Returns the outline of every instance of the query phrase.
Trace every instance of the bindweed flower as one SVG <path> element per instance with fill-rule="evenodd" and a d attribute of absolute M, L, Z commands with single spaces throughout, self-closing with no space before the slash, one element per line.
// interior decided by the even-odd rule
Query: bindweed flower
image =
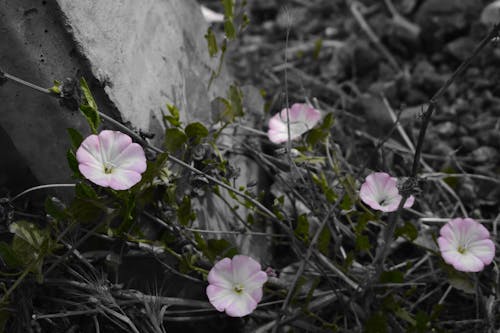
<path fill-rule="evenodd" d="M 297 103 L 292 105 L 288 110 L 290 118 L 289 125 L 290 123 L 290 132 L 291 140 L 294 140 L 298 138 L 303 134 L 314 127 L 318 123 L 321 118 L 321 113 L 315 109 L 306 104 L 301 104 Z M 280 113 L 275 114 L 269 121 L 269 125 L 268 136 L 271 141 L 275 143 L 282 143 L 288 141 L 287 112 L 287 109 L 283 109 Z"/>
<path fill-rule="evenodd" d="M 397 179 L 386 173 L 380 172 L 376 173 L 373 173 L 367 176 L 365 181 L 362 185 L 360 191 L 360 197 L 362 201 L 373 209 L 385 212 L 391 212 L 396 211 L 402 198 L 397 187 Z M 404 205 L 404 208 L 408 208 L 412 206 L 414 202 L 414 196 L 409 196 Z"/>
<path fill-rule="evenodd" d="M 263 296 L 262 286 L 267 280 L 267 274 L 261 270 L 260 264 L 252 258 L 242 255 L 236 255 L 232 259 L 225 258 L 216 263 L 209 273 L 208 278 L 209 285 L 206 290 L 207 295 L 211 304 L 220 312 L 225 311 L 228 316 L 235 317 L 243 317 L 253 312 Z"/>
<path fill-rule="evenodd" d="M 476 221 L 470 218 L 456 218 L 451 220 L 440 229 L 440 236 L 438 239 L 439 248 L 442 256 L 445 262 L 453 266 L 456 270 L 466 272 L 477 272 L 483 270 L 485 265 L 491 264 L 495 254 L 495 246 L 490 237 L 489 231 L 482 225 Z"/>
<path fill-rule="evenodd" d="M 79 163 L 79 169 L 85 178 L 98 185 L 105 187 L 109 187 L 115 190 L 125 190 L 130 188 L 141 180 L 141 174 L 147 169 L 146 160 L 143 148 L 138 143 L 133 143 L 131 138 L 127 135 L 117 131 L 103 130 L 97 135 L 94 134 L 87 137 L 81 144 L 76 153 L 76 156 Z"/>

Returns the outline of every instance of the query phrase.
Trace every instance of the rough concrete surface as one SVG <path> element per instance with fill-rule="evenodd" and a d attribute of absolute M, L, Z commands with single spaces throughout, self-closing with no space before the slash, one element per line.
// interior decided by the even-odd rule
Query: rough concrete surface
<path fill-rule="evenodd" d="M 92 72 L 105 86 L 105 91 L 120 111 L 124 119 L 145 130 L 155 128 L 151 123 L 152 119 L 161 119 L 161 111 L 166 112 L 166 103 L 175 104 L 181 111 L 184 120 L 191 121 L 195 120 L 210 124 L 209 103 L 212 96 L 225 94 L 223 89 L 217 89 L 218 85 L 208 95 L 206 87 L 212 68 L 216 68 L 217 60 L 209 57 L 204 37 L 208 25 L 203 19 L 199 5 L 193 0 L 174 1 L 152 0 L 139 1 L 131 0 L 101 1 L 85 1 L 57 0 L 65 16 L 75 38 L 83 53 L 90 61 Z"/>

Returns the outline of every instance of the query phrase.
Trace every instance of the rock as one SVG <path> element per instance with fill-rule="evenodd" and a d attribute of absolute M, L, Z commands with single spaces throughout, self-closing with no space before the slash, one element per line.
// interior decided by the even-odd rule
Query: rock
<path fill-rule="evenodd" d="M 492 26 L 497 23 L 500 22 L 500 1 L 493 1 L 485 7 L 481 13 L 480 19 L 481 23 L 482 23 L 488 26 Z"/>
<path fill-rule="evenodd" d="M 445 50 L 454 57 L 459 60 L 463 61 L 472 55 L 472 53 L 475 47 L 476 43 L 472 38 L 466 37 L 462 37 L 454 40 L 450 42 L 445 46 Z"/>
<path fill-rule="evenodd" d="M 477 148 L 478 147 L 478 143 L 476 139 L 473 137 L 469 136 L 465 136 L 460 138 L 460 143 L 462 147 L 462 150 L 466 152 L 470 152 Z"/>
<path fill-rule="evenodd" d="M 416 23 L 423 29 L 421 34 L 425 47 L 430 51 L 441 49 L 442 45 L 454 38 L 466 30 L 469 25 L 476 20 L 482 8 L 482 0 L 463 0 L 459 1 L 453 0 L 426 0 L 419 8 L 416 14 L 415 19 Z"/>
<path fill-rule="evenodd" d="M 412 79 L 414 84 L 418 86 L 423 90 L 428 93 L 433 93 L 443 85 L 446 80 L 446 77 L 436 72 L 435 67 L 430 63 L 425 60 L 422 60 L 417 63 L 412 72 Z"/>
<path fill-rule="evenodd" d="M 211 70 L 216 68 L 218 59 L 209 57 L 206 42 L 203 37 L 207 28 L 198 5 L 195 1 L 166 1 L 154 0 L 139 4 L 132 0 L 119 0 L 119 2 L 57 0 L 75 39 L 81 51 L 89 61 L 92 72 L 104 85 L 104 90 L 118 109 L 125 120 L 142 129 L 150 131 L 158 126 L 161 128 L 162 111 L 167 112 L 166 103 L 174 104 L 181 110 L 183 120 L 189 122 L 195 120 L 210 124 L 209 101 L 216 96 L 225 96 L 225 84 L 217 84 L 208 92 L 206 86 L 211 74 Z M 228 83 L 227 77 L 223 75 L 216 83 Z"/>
<path fill-rule="evenodd" d="M 450 121 L 449 121 L 438 124 L 434 128 L 434 129 L 440 136 L 445 137 L 449 137 L 456 133 L 457 128 L 456 124 Z"/>
<path fill-rule="evenodd" d="M 435 155 L 443 156 L 447 156 L 451 154 L 453 151 L 453 150 L 447 142 L 437 140 L 437 142 L 431 146 L 431 153 Z"/>
<path fill-rule="evenodd" d="M 470 155 L 473 160 L 473 162 L 478 163 L 483 163 L 488 162 L 488 164 L 493 164 L 494 162 L 495 164 L 498 159 L 499 155 L 496 149 L 492 147 L 487 146 L 483 146 L 474 150 Z"/>

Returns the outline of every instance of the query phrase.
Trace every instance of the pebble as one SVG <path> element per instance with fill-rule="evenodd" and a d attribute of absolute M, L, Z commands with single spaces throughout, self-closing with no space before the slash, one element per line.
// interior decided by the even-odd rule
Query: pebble
<path fill-rule="evenodd" d="M 455 133 L 457 129 L 457 125 L 454 123 L 450 121 L 446 121 L 435 126 L 434 129 L 440 136 L 447 137 L 451 136 Z"/>
<path fill-rule="evenodd" d="M 478 148 L 478 143 L 476 138 L 469 136 L 464 136 L 460 138 L 460 144 L 462 148 L 462 150 L 466 152 L 470 152 L 477 148 Z"/>
<path fill-rule="evenodd" d="M 498 153 L 496 149 L 492 147 L 487 146 L 483 146 L 474 150 L 471 154 L 471 156 L 476 163 L 484 163 L 486 162 L 493 163 L 498 160 Z"/>

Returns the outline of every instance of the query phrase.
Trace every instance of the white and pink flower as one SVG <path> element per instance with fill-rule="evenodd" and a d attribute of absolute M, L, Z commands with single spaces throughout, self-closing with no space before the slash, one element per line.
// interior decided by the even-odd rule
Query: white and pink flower
<path fill-rule="evenodd" d="M 76 156 L 79 163 L 79 169 L 85 178 L 98 185 L 105 187 L 109 187 L 115 190 L 125 190 L 130 188 L 139 182 L 147 166 L 144 150 L 139 144 L 133 143 L 131 138 L 127 135 L 117 131 L 103 130 L 97 135 L 94 134 L 87 137 L 81 144 L 76 153 Z"/>
<path fill-rule="evenodd" d="M 321 113 L 317 110 L 306 104 L 295 103 L 288 110 L 289 116 L 290 136 L 292 140 L 298 139 L 303 134 L 313 128 L 321 120 Z M 270 140 L 275 143 L 282 143 L 288 141 L 287 109 L 286 108 L 274 115 L 269 121 L 269 125 L 268 136 Z"/>
<path fill-rule="evenodd" d="M 438 239 L 439 248 L 442 256 L 445 262 L 453 266 L 456 270 L 466 272 L 477 272 L 483 270 L 485 266 L 491 263 L 495 254 L 495 246 L 493 242 L 490 238 L 490 233 L 485 227 L 478 222 L 470 218 L 456 218 L 451 220 L 440 229 L 440 236 Z"/>
<path fill-rule="evenodd" d="M 225 311 L 228 316 L 235 317 L 243 317 L 253 312 L 262 298 L 263 294 L 263 285 L 267 280 L 267 274 L 261 270 L 261 265 L 253 259 L 244 255 L 237 255 L 232 258 L 225 258 L 216 263 L 209 273 L 208 278 L 209 285 L 206 290 L 207 295 L 211 304 L 220 312 Z"/>
<path fill-rule="evenodd" d="M 373 209 L 385 212 L 391 212 L 396 211 L 402 198 L 397 187 L 397 178 L 391 177 L 388 173 L 378 172 L 377 173 L 373 173 L 367 176 L 365 181 L 362 185 L 360 191 L 360 197 L 362 201 Z M 404 205 L 404 208 L 410 208 L 414 202 L 414 196 L 409 196 Z"/>

